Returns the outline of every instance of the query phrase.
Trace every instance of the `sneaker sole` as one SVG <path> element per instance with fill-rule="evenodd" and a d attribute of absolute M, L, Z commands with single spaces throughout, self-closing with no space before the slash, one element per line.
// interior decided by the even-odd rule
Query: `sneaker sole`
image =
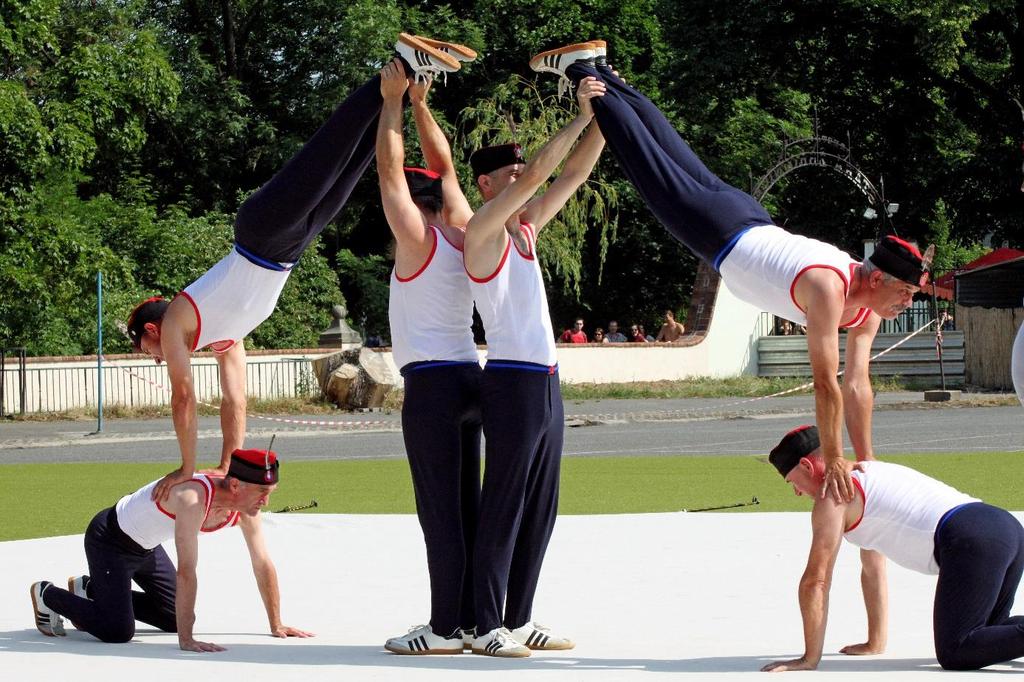
<path fill-rule="evenodd" d="M 549 644 L 541 646 L 534 646 L 527 644 L 523 645 L 535 651 L 550 651 L 569 650 L 575 648 L 575 642 L 569 642 L 564 644 L 554 645 Z"/>
<path fill-rule="evenodd" d="M 449 67 L 451 71 L 458 71 L 461 67 L 461 63 L 454 57 L 428 44 L 423 40 L 413 35 L 405 33 L 400 33 L 398 41 L 407 46 L 420 51 L 430 56 L 439 63 Z"/>
<path fill-rule="evenodd" d="M 503 658 L 523 658 L 528 657 L 531 655 L 530 651 L 523 652 L 495 653 L 491 653 L 483 649 L 473 648 L 471 650 L 473 654 Z"/>
<path fill-rule="evenodd" d="M 42 634 L 49 637 L 64 636 L 64 633 L 61 628 L 60 630 L 56 629 L 52 632 L 48 632 L 41 627 L 38 621 L 38 617 L 35 615 L 40 612 L 39 605 L 37 601 L 33 584 L 30 588 L 30 597 L 33 605 L 34 615 L 34 621 L 38 630 Z"/>
<path fill-rule="evenodd" d="M 463 654 L 463 648 L 453 649 L 430 649 L 422 651 L 415 651 L 385 644 L 384 648 L 390 652 L 400 655 L 459 655 Z"/>
<path fill-rule="evenodd" d="M 459 44 L 441 41 L 421 36 L 414 36 L 419 40 L 430 46 L 442 51 L 448 50 L 458 61 L 474 61 L 478 56 L 477 52 L 466 46 Z"/>
<path fill-rule="evenodd" d="M 532 70 L 537 71 L 543 69 L 547 70 L 543 62 L 546 57 L 579 51 L 590 50 L 595 50 L 595 44 L 591 42 L 583 42 L 569 45 L 540 53 L 531 58 L 529 65 Z"/>

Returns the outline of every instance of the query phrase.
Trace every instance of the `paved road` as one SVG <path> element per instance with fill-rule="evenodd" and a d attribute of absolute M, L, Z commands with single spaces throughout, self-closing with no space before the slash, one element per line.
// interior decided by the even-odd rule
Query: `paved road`
<path fill-rule="evenodd" d="M 735 399 L 610 400 L 567 403 L 566 456 L 716 454 L 763 454 L 790 427 L 813 420 L 813 399 L 810 395 L 741 402 Z M 887 393 L 878 395 L 873 422 L 876 452 L 1024 451 L 1024 413 L 1019 406 L 941 407 L 921 402 L 921 393 Z M 96 422 L 0 422 L 0 463 L 111 461 L 171 461 L 178 457 L 170 418 L 146 420 L 107 420 L 103 434 L 91 434 Z M 249 419 L 249 446 L 263 446 L 276 433 L 275 449 L 291 460 L 404 458 L 398 414 L 370 413 L 334 417 L 304 417 L 308 419 L 342 422 L 331 427 L 318 427 Z M 200 423 L 200 461 L 213 461 L 219 457 L 219 424 L 216 418 L 201 418 Z"/>

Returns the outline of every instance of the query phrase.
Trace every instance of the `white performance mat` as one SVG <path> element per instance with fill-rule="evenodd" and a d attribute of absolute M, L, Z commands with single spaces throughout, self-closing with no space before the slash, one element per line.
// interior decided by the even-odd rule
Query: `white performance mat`
<path fill-rule="evenodd" d="M 398 656 L 383 651 L 384 640 L 428 619 L 428 587 L 422 536 L 414 516 L 266 515 L 264 523 L 281 582 L 283 622 L 318 634 L 310 640 L 271 639 L 240 531 L 230 530 L 202 537 L 195 637 L 228 647 L 223 653 L 196 654 L 179 651 L 176 638 L 140 624 L 134 641 L 119 645 L 103 644 L 69 626 L 67 638 L 45 638 L 33 626 L 29 584 L 45 578 L 62 586 L 68 576 L 86 571 L 81 535 L 0 544 L 0 676 L 4 680 L 270 681 L 353 680 L 538 680 L 765 679 L 759 668 L 770 660 L 802 655 L 802 635 L 796 588 L 809 549 L 809 515 L 796 513 L 714 514 L 663 514 L 560 517 L 552 540 L 534 609 L 534 619 L 577 640 L 575 651 L 538 653 L 527 659 L 503 660 L 469 654 L 442 657 Z M 902 680 L 938 678 L 931 635 L 931 604 L 935 580 L 889 564 L 890 624 L 888 653 L 874 657 L 846 657 L 835 652 L 844 645 L 864 641 L 866 622 L 859 584 L 859 557 L 856 548 L 844 545 L 835 570 L 825 656 L 817 673 L 788 673 L 799 677 Z M 988 669 L 1024 673 L 1024 660 Z M 978 679 L 993 672 L 947 673 L 957 680 Z"/>

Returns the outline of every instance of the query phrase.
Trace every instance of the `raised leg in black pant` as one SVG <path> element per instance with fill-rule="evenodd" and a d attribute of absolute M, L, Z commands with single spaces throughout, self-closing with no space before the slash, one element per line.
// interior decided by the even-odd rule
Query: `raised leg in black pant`
<path fill-rule="evenodd" d="M 295 262 L 314 238 L 339 211 L 374 156 L 377 122 L 382 104 L 379 76 L 374 76 L 339 105 L 328 120 L 274 176 L 241 205 L 235 220 L 235 239 L 239 245 L 261 257 L 282 262 Z"/>
<path fill-rule="evenodd" d="M 772 224 L 768 213 L 749 195 L 717 179 L 693 154 L 664 117 L 654 115 L 654 106 L 646 98 L 613 76 L 605 96 L 592 100 L 595 116 L 608 144 L 628 179 L 632 182 L 650 210 L 675 238 L 712 265 L 734 237 L 751 225 Z M 589 75 L 607 80 L 608 74 L 599 72 L 593 67 L 578 62 L 567 69 L 567 73 L 575 82 Z"/>

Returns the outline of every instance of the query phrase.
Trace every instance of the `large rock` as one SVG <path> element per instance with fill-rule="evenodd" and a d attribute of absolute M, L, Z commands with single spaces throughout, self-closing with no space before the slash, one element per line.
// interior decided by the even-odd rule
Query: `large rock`
<path fill-rule="evenodd" d="M 349 406 L 357 408 L 370 408 L 381 407 L 386 397 L 394 387 L 395 380 L 386 362 L 381 354 L 367 348 L 362 348 L 359 354 L 359 374 L 352 386 L 349 395 Z"/>
<path fill-rule="evenodd" d="M 360 370 L 358 366 L 346 363 L 335 369 L 330 375 L 323 392 L 329 400 L 340 407 L 348 405 L 353 386 L 356 382 L 360 374 Z"/>
<path fill-rule="evenodd" d="M 356 365 L 359 361 L 359 349 L 347 350 L 339 351 L 316 358 L 311 363 L 313 371 L 317 379 L 321 392 L 327 395 L 329 382 L 333 372 L 344 364 Z"/>

